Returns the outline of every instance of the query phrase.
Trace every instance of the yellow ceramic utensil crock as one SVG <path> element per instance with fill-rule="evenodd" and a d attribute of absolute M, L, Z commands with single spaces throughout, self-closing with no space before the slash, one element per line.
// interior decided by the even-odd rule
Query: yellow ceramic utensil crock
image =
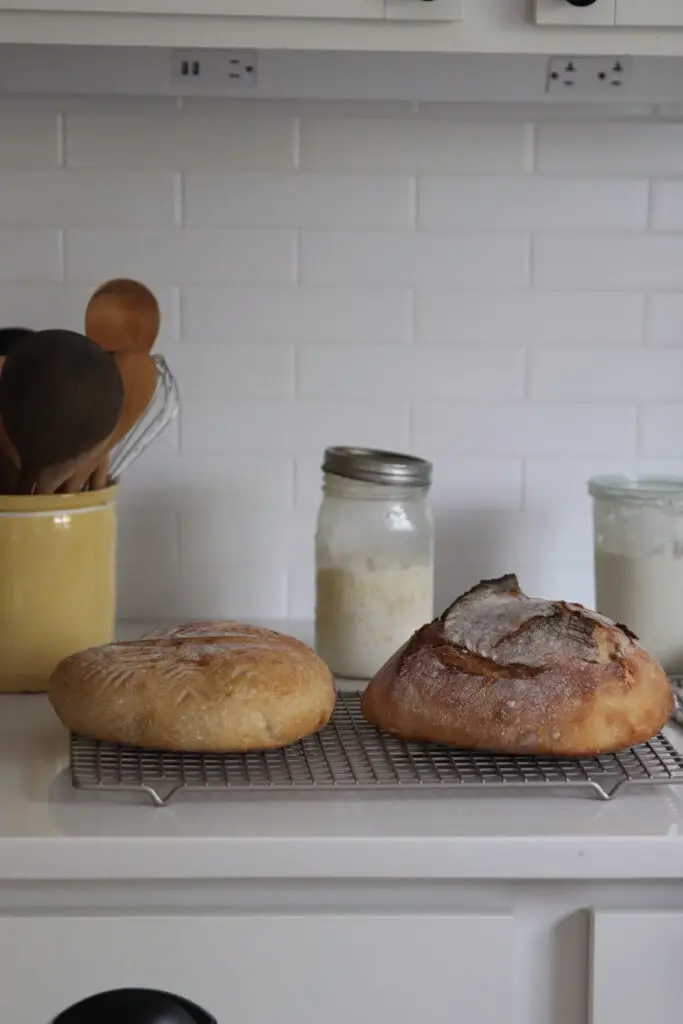
<path fill-rule="evenodd" d="M 117 487 L 113 486 L 99 491 L 49 496 L 0 496 L 0 692 L 45 692 L 50 674 L 61 659 L 78 650 L 109 642 L 114 638 L 116 607 L 116 548 L 117 526 L 116 505 Z"/>

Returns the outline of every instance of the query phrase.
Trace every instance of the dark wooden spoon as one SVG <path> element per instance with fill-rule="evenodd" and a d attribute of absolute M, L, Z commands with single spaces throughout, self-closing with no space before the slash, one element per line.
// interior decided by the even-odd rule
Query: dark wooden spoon
<path fill-rule="evenodd" d="M 14 481 L 16 480 L 18 460 L 16 453 L 4 430 L 0 419 L 0 487 L 3 493 L 11 493 Z M 0 371 L 7 355 L 19 342 L 35 334 L 34 330 L 23 327 L 6 327 L 0 329 Z"/>
<path fill-rule="evenodd" d="M 158 372 L 156 364 L 150 354 L 121 352 L 114 356 L 124 384 L 124 399 L 122 411 L 115 429 L 99 459 L 95 464 L 83 464 L 78 471 L 68 478 L 61 489 L 68 493 L 79 492 L 89 480 L 91 491 L 107 486 L 109 465 L 109 452 L 119 441 L 129 433 L 145 413 L 154 397 L 158 380 Z"/>
<path fill-rule="evenodd" d="M 0 415 L 6 434 L 18 457 L 19 471 L 14 493 L 45 492 L 55 478 L 55 469 L 93 450 L 113 433 L 120 416 L 123 404 L 123 382 L 115 360 L 92 340 L 75 332 L 60 330 L 38 332 L 15 347 L 6 358 L 0 377 Z"/>
<path fill-rule="evenodd" d="M 0 329 L 0 357 L 4 357 L 21 341 L 33 336 L 36 332 L 30 328 L 20 327 L 6 327 Z"/>
<path fill-rule="evenodd" d="M 147 353 L 152 349 L 160 330 L 160 312 L 157 300 L 151 290 L 139 282 L 129 279 L 114 279 L 103 284 L 94 292 L 87 306 L 85 318 L 85 334 L 108 351 Z"/>

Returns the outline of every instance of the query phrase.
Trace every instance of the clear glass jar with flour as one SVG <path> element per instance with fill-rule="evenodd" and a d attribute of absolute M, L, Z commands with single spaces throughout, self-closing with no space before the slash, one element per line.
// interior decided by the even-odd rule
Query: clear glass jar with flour
<path fill-rule="evenodd" d="M 369 449 L 335 447 L 326 449 L 323 466 L 323 498 L 319 513 L 316 537 L 316 649 L 336 675 L 359 680 L 369 680 L 411 634 L 433 618 L 434 562 L 434 528 L 427 498 L 432 476 L 432 463 L 411 456 Z"/>
<path fill-rule="evenodd" d="M 594 500 L 596 610 L 631 629 L 650 653 L 655 656 L 669 673 L 683 673 L 683 478 L 672 478 L 601 476 L 589 480 L 589 492 Z"/>

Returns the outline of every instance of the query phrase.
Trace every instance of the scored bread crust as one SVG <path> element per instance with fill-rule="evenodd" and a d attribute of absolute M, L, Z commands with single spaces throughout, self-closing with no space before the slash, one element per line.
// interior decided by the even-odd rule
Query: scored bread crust
<path fill-rule="evenodd" d="M 633 632 L 580 605 L 532 599 L 523 594 L 514 574 L 499 579 L 482 582 L 460 597 L 442 616 L 419 630 L 383 667 L 370 682 L 362 697 L 363 714 L 371 724 L 403 740 L 431 742 L 467 749 L 482 749 L 498 753 L 579 757 L 611 753 L 649 740 L 666 724 L 675 709 L 671 684 L 659 664 L 639 645 Z"/>
<path fill-rule="evenodd" d="M 264 628 L 226 622 L 207 622 L 162 629 L 135 641 L 114 643 L 81 651 L 63 660 L 56 668 L 49 683 L 49 698 L 61 722 L 73 731 L 101 740 L 145 748 L 205 752 L 242 752 L 286 746 L 324 727 L 332 715 L 337 695 L 330 670 L 311 648 L 294 638 Z"/>

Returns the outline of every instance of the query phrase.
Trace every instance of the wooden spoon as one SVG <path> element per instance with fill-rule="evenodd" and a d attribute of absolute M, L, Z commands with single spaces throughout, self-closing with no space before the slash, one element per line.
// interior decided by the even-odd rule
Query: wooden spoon
<path fill-rule="evenodd" d="M 17 453 L 6 434 L 1 419 L 0 421 L 0 483 L 2 487 L 2 493 L 10 493 L 17 475 L 18 459 Z M 36 334 L 32 329 L 21 327 L 0 328 L 0 373 L 8 353 L 21 341 Z"/>
<path fill-rule="evenodd" d="M 6 327 L 0 329 L 0 357 L 4 358 L 19 342 L 33 336 L 36 332 L 31 329 L 23 327 Z"/>
<path fill-rule="evenodd" d="M 108 485 L 109 451 L 137 424 L 153 400 L 157 385 L 158 375 L 157 367 L 151 356 L 145 353 L 119 352 L 114 357 L 123 381 L 124 391 L 123 407 L 116 427 L 103 452 L 97 454 L 101 457 L 83 465 L 65 481 L 63 489 L 70 494 L 80 491 L 90 479 L 90 490 L 96 490 Z"/>
<path fill-rule="evenodd" d="M 97 464 L 103 453 L 111 444 L 111 435 L 97 443 L 93 448 L 83 454 L 59 464 L 49 467 L 38 475 L 33 493 L 45 495 L 54 494 L 63 489 L 65 482 L 75 474 L 84 472 L 82 467 L 86 467 L 86 472 L 92 472 L 92 467 Z"/>
<path fill-rule="evenodd" d="M 85 334 L 109 352 L 121 351 L 143 353 L 151 351 L 160 330 L 160 311 L 155 295 L 144 285 L 131 279 L 114 279 L 100 286 L 93 294 L 87 306 L 85 318 Z"/>
<path fill-rule="evenodd" d="M 6 358 L 0 378 L 0 414 L 7 437 L 15 449 L 19 462 L 19 473 L 14 493 L 34 493 L 47 472 L 89 452 L 112 435 L 118 421 L 123 404 L 123 380 L 114 359 L 84 335 L 68 331 L 52 330 L 39 332 L 14 348 Z"/>

